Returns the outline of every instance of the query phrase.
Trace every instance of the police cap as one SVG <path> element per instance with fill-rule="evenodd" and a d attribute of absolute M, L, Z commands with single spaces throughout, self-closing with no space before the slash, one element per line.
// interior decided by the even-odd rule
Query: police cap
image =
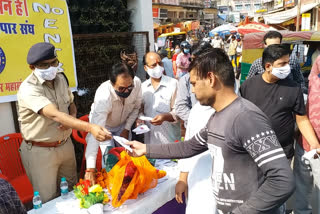
<path fill-rule="evenodd" d="M 29 51 L 27 57 L 27 62 L 29 65 L 33 65 L 41 61 L 55 58 L 57 56 L 56 53 L 55 48 L 52 44 L 44 42 L 40 43 L 38 43 L 32 46 Z"/>

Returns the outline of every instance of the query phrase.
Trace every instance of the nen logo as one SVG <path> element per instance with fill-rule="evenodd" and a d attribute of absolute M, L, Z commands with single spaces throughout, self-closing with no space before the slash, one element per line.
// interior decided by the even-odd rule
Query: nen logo
<path fill-rule="evenodd" d="M 5 67 L 6 63 L 6 58 L 4 52 L 0 46 L 0 74 L 1 74 Z"/>

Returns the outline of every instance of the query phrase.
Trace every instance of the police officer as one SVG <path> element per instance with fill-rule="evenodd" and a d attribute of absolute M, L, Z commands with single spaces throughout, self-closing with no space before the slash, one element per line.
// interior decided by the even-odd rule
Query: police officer
<path fill-rule="evenodd" d="M 39 191 L 43 202 L 49 201 L 57 196 L 61 177 L 65 177 L 68 182 L 70 191 L 77 181 L 76 164 L 74 149 L 70 136 L 72 129 L 76 129 L 89 132 L 99 141 L 103 141 L 111 138 L 110 132 L 105 128 L 76 119 L 76 107 L 73 101 L 73 96 L 68 86 L 67 80 L 63 73 L 58 69 L 59 63 L 53 44 L 47 43 L 38 43 L 30 48 L 27 58 L 27 62 L 32 72 L 23 82 L 20 87 L 17 95 L 19 108 L 19 120 L 21 123 L 21 130 L 24 140 L 21 145 L 20 150 L 22 161 L 28 176 L 33 186 L 34 191 Z"/>

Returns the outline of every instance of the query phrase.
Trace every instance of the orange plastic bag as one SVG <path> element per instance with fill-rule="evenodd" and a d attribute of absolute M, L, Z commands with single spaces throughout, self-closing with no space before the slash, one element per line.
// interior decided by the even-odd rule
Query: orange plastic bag
<path fill-rule="evenodd" d="M 158 179 L 164 177 L 166 174 L 166 172 L 162 170 L 158 170 L 152 166 L 145 156 L 139 157 L 130 157 L 125 150 L 120 153 L 120 159 L 107 175 L 107 187 L 112 198 L 112 206 L 117 207 L 121 206 L 127 199 L 136 199 L 139 193 L 145 193 L 149 188 L 154 188 L 157 184 Z"/>

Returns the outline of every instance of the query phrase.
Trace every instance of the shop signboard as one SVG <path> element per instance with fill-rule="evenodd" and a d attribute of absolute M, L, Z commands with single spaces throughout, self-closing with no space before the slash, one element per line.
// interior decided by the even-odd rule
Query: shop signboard
<path fill-rule="evenodd" d="M 284 1 L 282 0 L 274 0 L 274 9 L 282 8 L 284 5 Z"/>
<path fill-rule="evenodd" d="M 284 7 L 294 7 L 295 5 L 295 0 L 285 0 L 284 3 Z"/>
<path fill-rule="evenodd" d="M 311 13 L 303 13 L 302 15 L 301 30 L 302 31 L 310 31 L 311 25 Z"/>
<path fill-rule="evenodd" d="M 35 44 L 41 42 L 47 42 L 53 44 L 56 48 L 56 53 L 59 60 L 62 65 L 61 68 L 68 78 L 70 87 L 75 90 L 77 86 L 76 70 L 75 63 L 72 35 L 68 9 L 66 0 L 14 0 L 0 0 L 0 103 L 15 101 L 18 90 L 22 82 L 30 75 L 32 71 L 27 63 L 27 55 L 30 48 Z"/>

